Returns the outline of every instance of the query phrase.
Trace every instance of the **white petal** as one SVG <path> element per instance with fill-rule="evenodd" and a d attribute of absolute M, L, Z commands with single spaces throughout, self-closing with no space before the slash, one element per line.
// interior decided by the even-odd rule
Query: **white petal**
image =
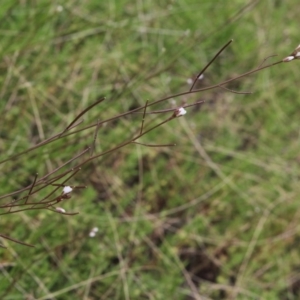
<path fill-rule="evenodd" d="M 297 52 L 295 55 L 296 58 L 300 57 L 300 52 Z"/>
<path fill-rule="evenodd" d="M 64 8 L 62 7 L 64 6 L 58 5 L 56 8 L 57 13 L 58 12 L 62 12 Z"/>
<path fill-rule="evenodd" d="M 67 194 L 71 192 L 72 192 L 73 189 L 69 186 L 65 186 L 63 189 L 63 194 Z"/>
<path fill-rule="evenodd" d="M 194 81 L 190 78 L 187 79 L 187 84 L 191 85 L 193 82 Z"/>
<path fill-rule="evenodd" d="M 93 231 L 92 230 L 89 234 L 89 236 L 92 237 L 90 238 L 95 237 L 96 233 Z"/>
<path fill-rule="evenodd" d="M 66 212 L 63 208 L 59 207 L 57 207 L 56 210 L 57 212 L 64 213 Z"/>
<path fill-rule="evenodd" d="M 181 107 L 177 109 L 176 108 L 175 115 L 177 117 L 179 117 L 184 115 L 188 112 L 182 107 Z"/>
<path fill-rule="evenodd" d="M 285 57 L 283 60 L 283 62 L 288 62 L 293 60 L 294 58 L 294 56 L 287 56 L 289 57 Z"/>
<path fill-rule="evenodd" d="M 198 80 L 202 80 L 204 78 L 204 74 L 201 74 L 198 78 Z"/>

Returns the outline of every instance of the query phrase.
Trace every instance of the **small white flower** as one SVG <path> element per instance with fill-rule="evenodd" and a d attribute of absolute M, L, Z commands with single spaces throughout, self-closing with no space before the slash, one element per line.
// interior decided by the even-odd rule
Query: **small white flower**
<path fill-rule="evenodd" d="M 282 61 L 284 62 L 288 62 L 291 61 L 295 59 L 300 59 L 300 43 L 291 54 L 283 59 Z"/>
<path fill-rule="evenodd" d="M 300 52 L 298 52 L 295 54 L 295 58 L 300 58 Z"/>
<path fill-rule="evenodd" d="M 186 82 L 188 82 L 186 83 L 190 85 L 193 84 L 193 80 L 190 78 L 188 78 Z"/>
<path fill-rule="evenodd" d="M 204 74 L 201 74 L 198 78 L 198 80 L 202 80 L 204 78 Z"/>
<path fill-rule="evenodd" d="M 179 117 L 184 115 L 188 112 L 182 107 L 181 107 L 177 109 L 176 109 L 174 113 L 175 117 Z"/>
<path fill-rule="evenodd" d="M 96 236 L 96 233 L 93 231 L 92 230 L 89 234 L 90 237 L 92 238 Z"/>
<path fill-rule="evenodd" d="M 60 207 L 56 207 L 56 211 L 62 213 L 66 213 L 66 211 L 62 208 Z"/>
<path fill-rule="evenodd" d="M 90 237 L 95 237 L 97 232 L 98 232 L 98 228 L 96 227 L 92 228 L 92 229 L 89 234 Z"/>
<path fill-rule="evenodd" d="M 295 57 L 293 56 L 287 56 L 289 57 L 285 57 L 283 60 L 283 62 L 288 62 L 294 60 Z"/>
<path fill-rule="evenodd" d="M 69 186 L 65 186 L 63 189 L 63 195 L 66 194 L 70 194 L 68 193 L 72 192 L 73 189 Z"/>
<path fill-rule="evenodd" d="M 58 12 L 62 12 L 64 8 L 62 7 L 64 6 L 58 5 L 56 8 L 57 13 Z"/>

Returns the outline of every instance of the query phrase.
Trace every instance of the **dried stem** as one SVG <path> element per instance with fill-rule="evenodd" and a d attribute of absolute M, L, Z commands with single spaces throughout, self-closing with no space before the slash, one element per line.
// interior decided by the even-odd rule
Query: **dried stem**
<path fill-rule="evenodd" d="M 144 133 L 143 132 L 144 123 L 145 119 L 146 112 L 148 104 L 148 100 L 147 99 L 146 104 L 144 108 L 143 116 L 141 126 L 140 134 Z"/>
<path fill-rule="evenodd" d="M 283 62 L 283 60 L 263 66 L 266 60 L 275 55 L 268 57 L 256 68 L 235 77 L 210 86 L 198 89 L 194 89 L 197 81 L 200 77 L 232 42 L 234 40 L 230 40 L 214 56 L 198 74 L 190 89 L 186 91 L 161 98 L 152 102 L 146 101 L 145 105 L 126 112 L 121 113 L 113 117 L 101 121 L 98 119 L 96 123 L 70 131 L 82 123 L 81 117 L 97 105 L 103 102 L 105 98 L 101 98 L 78 114 L 68 126 L 63 131 L 19 153 L 10 156 L 1 161 L 0 164 L 10 161 L 53 142 L 95 127 L 94 136 L 92 146 L 87 148 L 52 171 L 37 180 L 38 175 L 37 173 L 31 185 L 14 192 L 0 196 L 0 199 L 14 196 L 26 191 L 28 191 L 27 195 L 17 200 L 12 201 L 0 206 L 0 208 L 7 210 L 0 215 L 11 214 L 29 210 L 38 210 L 45 209 L 54 212 L 66 215 L 74 215 L 78 213 L 65 213 L 64 210 L 60 211 L 55 209 L 54 205 L 71 197 L 69 193 L 56 196 L 53 195 L 75 176 L 80 170 L 82 166 L 98 158 L 112 153 L 130 144 L 135 144 L 148 147 L 166 147 L 175 146 L 175 144 L 159 144 L 153 145 L 136 141 L 145 135 L 183 114 L 178 114 L 179 108 L 171 108 L 149 111 L 150 107 L 159 104 L 168 100 L 198 93 L 218 88 L 237 94 L 251 94 L 251 92 L 241 92 L 235 91 L 224 86 L 229 83 L 240 79 L 268 68 L 273 67 Z M 102 125 L 135 113 L 143 113 L 140 127 L 137 134 L 113 146 L 109 149 L 97 154 L 94 153 L 97 138 L 99 130 Z M 173 113 L 168 118 L 155 125 L 150 124 L 149 128 L 145 130 L 145 119 L 147 114 L 161 114 L 163 113 Z M 42 199 L 36 202 L 32 198 L 33 195 L 50 186 L 54 186 L 53 190 Z M 54 176 L 53 175 L 69 164 L 81 158 L 84 160 L 76 163 L 75 167 Z M 203 99 L 194 103 L 182 105 L 179 110 L 204 103 Z M 31 247 L 30 245 L 0 234 L 1 237 L 14 242 Z M 90 156 L 83 159 L 83 156 L 91 149 Z M 81 185 L 73 188 L 81 188 L 86 187 Z M 63 181 L 58 183 L 61 179 Z"/>
<path fill-rule="evenodd" d="M 93 143 L 91 148 L 91 152 L 90 156 L 92 156 L 95 149 L 97 136 L 98 134 L 99 128 L 100 130 L 99 120 L 98 118 L 97 125 L 94 135 Z"/>
<path fill-rule="evenodd" d="M 213 58 L 199 73 L 195 79 L 189 91 L 190 92 L 192 91 L 197 81 L 200 77 L 217 58 L 233 41 L 232 39 L 224 45 L 217 53 Z"/>
<path fill-rule="evenodd" d="M 33 183 L 30 189 L 26 199 L 25 203 L 25 205 L 28 199 L 31 194 L 34 187 L 37 179 L 38 174 L 38 172 L 35 176 Z"/>
<path fill-rule="evenodd" d="M 235 94 L 252 94 L 252 92 L 243 92 L 235 91 L 231 89 L 221 86 L 218 87 L 224 90 L 228 91 Z"/>
<path fill-rule="evenodd" d="M 142 143 L 134 141 L 132 143 L 148 147 L 172 147 L 177 145 L 175 144 L 160 144 L 154 145 Z"/>
<path fill-rule="evenodd" d="M 104 101 L 105 99 L 105 97 L 104 97 L 100 99 L 91 105 L 89 106 L 80 113 L 66 128 L 64 131 L 64 132 L 68 131 L 77 120 L 87 112 L 95 106 Z"/>
<path fill-rule="evenodd" d="M 26 246 L 30 247 L 34 247 L 34 246 L 20 241 L 12 238 L 8 236 L 1 234 L 0 233 L 0 237 L 4 238 L 8 240 L 10 240 L 16 243 Z"/>

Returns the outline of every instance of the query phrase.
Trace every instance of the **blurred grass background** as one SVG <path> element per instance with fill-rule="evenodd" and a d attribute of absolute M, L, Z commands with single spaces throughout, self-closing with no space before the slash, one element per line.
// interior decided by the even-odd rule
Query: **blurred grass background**
<path fill-rule="evenodd" d="M 291 61 L 234 82 L 226 87 L 240 91 L 252 91 L 253 95 L 238 95 L 219 89 L 174 99 L 156 106 L 156 110 L 201 100 L 207 101 L 204 105 L 188 109 L 188 114 L 144 136 L 140 142 L 151 144 L 177 143 L 177 147 L 153 148 L 131 145 L 84 166 L 70 184 L 86 184 L 88 188 L 78 192 L 62 206 L 68 211 L 79 211 L 79 215 L 70 217 L 43 211 L 27 212 L 0 217 L 1 233 L 34 245 L 32 249 L 3 240 L 6 250 L 1 250 L 0 299 L 284 299 L 299 299 L 300 293 L 299 168 L 299 122 L 300 102 L 298 80 L 299 64 Z M 0 108 L 2 113 L 0 137 L 1 161 L 63 130 L 83 109 L 104 95 L 108 99 L 85 115 L 84 124 L 91 124 L 163 97 L 188 90 L 187 80 L 194 77 L 228 40 L 235 39 L 233 43 L 208 70 L 198 86 L 203 87 L 223 81 L 255 68 L 269 55 L 278 54 L 274 61 L 289 55 L 299 43 L 299 6 L 296 1 L 196 1 L 192 0 L 162 1 L 139 0 L 87 1 L 26 1 L 2 0 L 0 10 Z M 29 185 L 37 172 L 42 176 L 76 155 L 93 142 L 93 129 L 59 141 L 1 165 L 1 195 Z M 139 130 L 141 118 L 137 115 L 117 120 L 99 130 L 96 152 L 103 151 Z M 164 118 L 150 115 L 146 120 L 150 124 Z M 100 229 L 93 239 L 88 236 L 93 227 Z"/>

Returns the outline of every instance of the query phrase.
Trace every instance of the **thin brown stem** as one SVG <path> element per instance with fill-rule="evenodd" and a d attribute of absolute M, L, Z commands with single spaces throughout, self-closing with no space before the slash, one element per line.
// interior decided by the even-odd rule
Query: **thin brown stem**
<path fill-rule="evenodd" d="M 26 199 L 25 204 L 26 204 L 28 199 L 31 194 L 34 187 L 37 179 L 38 174 L 38 172 L 35 176 L 34 180 L 28 194 Z"/>
<path fill-rule="evenodd" d="M 102 98 L 98 100 L 94 103 L 89 106 L 80 113 L 66 128 L 64 131 L 64 132 L 68 131 L 77 120 L 87 112 L 95 106 L 102 102 L 107 98 L 103 97 Z"/>
<path fill-rule="evenodd" d="M 94 134 L 93 144 L 92 144 L 90 156 L 92 156 L 96 146 L 96 141 L 99 129 L 100 129 L 99 120 L 98 118 L 97 122 L 97 126 Z"/>
<path fill-rule="evenodd" d="M 99 125 L 110 122 L 112 121 L 137 112 L 145 108 L 145 105 L 134 109 L 120 114 L 116 116 L 94 124 L 89 125 L 83 128 L 67 133 L 64 131 L 28 149 L 17 154 L 11 156 L 1 161 L 0 160 L 0 164 L 16 158 L 20 156 L 36 149 L 40 147 L 48 144 L 54 141 L 67 136 L 78 133 Z M 149 107 L 165 101 L 170 99 L 197 93 L 214 89 L 233 81 L 237 80 L 244 77 L 260 71 L 264 69 L 272 67 L 278 64 L 282 63 L 282 61 L 279 61 L 265 66 L 259 67 L 255 69 L 242 74 L 234 78 L 226 80 L 218 84 L 212 85 L 208 87 L 195 90 L 191 90 L 184 92 L 179 93 L 169 96 L 160 99 L 146 105 Z M 71 125 L 70 124 L 67 128 Z"/>
<path fill-rule="evenodd" d="M 243 92 L 235 91 L 231 89 L 221 86 L 218 87 L 224 90 L 228 91 L 235 94 L 252 94 L 252 92 Z"/>
<path fill-rule="evenodd" d="M 89 147 L 83 151 L 68 161 L 57 168 L 41 178 L 40 180 L 46 180 L 46 178 L 57 172 L 59 170 L 68 164 L 80 157 L 90 150 L 90 147 Z"/>
<path fill-rule="evenodd" d="M 141 125 L 140 134 L 144 133 L 143 132 L 145 117 L 148 104 L 148 100 L 147 99 L 146 104 L 144 108 L 143 116 Z"/>
<path fill-rule="evenodd" d="M 232 38 L 230 41 L 225 44 L 209 62 L 199 73 L 195 79 L 189 91 L 190 92 L 192 91 L 197 81 L 200 77 L 217 58 L 233 41 Z"/>
<path fill-rule="evenodd" d="M 134 141 L 132 143 L 148 147 L 172 147 L 177 145 L 175 144 L 160 144 L 154 145 L 142 143 Z"/>
<path fill-rule="evenodd" d="M 30 247 L 34 247 L 34 246 L 20 241 L 7 236 L 2 234 L 0 234 L 0 238 L 1 237 L 5 239 L 9 240 L 22 245 Z"/>
<path fill-rule="evenodd" d="M 262 62 L 258 67 L 262 67 L 265 62 L 270 58 L 278 56 L 276 53 L 275 55 L 271 55 L 265 58 Z"/>

